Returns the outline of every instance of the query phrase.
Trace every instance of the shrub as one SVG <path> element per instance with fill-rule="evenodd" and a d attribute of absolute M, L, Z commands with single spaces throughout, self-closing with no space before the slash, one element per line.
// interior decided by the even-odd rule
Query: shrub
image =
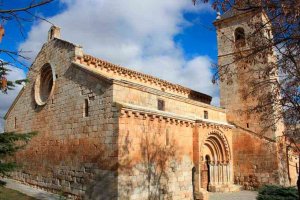
<path fill-rule="evenodd" d="M 265 185 L 258 190 L 259 194 L 258 195 L 257 200 L 298 200 L 298 193 L 297 188 L 293 187 L 286 187 L 271 185 Z"/>

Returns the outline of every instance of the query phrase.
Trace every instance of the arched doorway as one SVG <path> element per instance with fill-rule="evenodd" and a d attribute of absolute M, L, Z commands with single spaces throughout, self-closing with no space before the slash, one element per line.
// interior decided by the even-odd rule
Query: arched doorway
<path fill-rule="evenodd" d="M 205 157 L 205 162 L 203 162 L 201 173 L 201 181 L 204 189 L 209 190 L 210 180 L 210 167 L 209 169 L 210 161 L 210 157 L 211 156 L 207 155 Z"/>
<path fill-rule="evenodd" d="M 229 146 L 227 140 L 223 134 L 218 132 L 213 132 L 208 134 L 202 146 L 201 153 L 202 157 L 201 172 L 201 188 L 202 188 L 208 191 L 218 191 L 217 187 L 218 188 L 227 185 L 231 182 L 231 174 L 230 153 Z"/>

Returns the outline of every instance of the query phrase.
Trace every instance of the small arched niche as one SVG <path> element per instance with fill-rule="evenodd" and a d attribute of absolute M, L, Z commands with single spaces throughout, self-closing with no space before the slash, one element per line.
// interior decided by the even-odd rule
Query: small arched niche
<path fill-rule="evenodd" d="M 236 28 L 234 33 L 235 39 L 235 46 L 238 47 L 244 47 L 246 44 L 245 30 L 241 27 L 237 27 L 239 28 Z"/>
<path fill-rule="evenodd" d="M 48 99 L 52 95 L 54 87 L 55 80 L 55 76 L 53 70 L 53 69 L 49 63 L 48 63 L 44 65 L 43 65 L 37 78 L 35 82 L 35 93 L 34 91 L 35 96 L 35 100 L 37 104 L 41 106 L 46 104 Z"/>

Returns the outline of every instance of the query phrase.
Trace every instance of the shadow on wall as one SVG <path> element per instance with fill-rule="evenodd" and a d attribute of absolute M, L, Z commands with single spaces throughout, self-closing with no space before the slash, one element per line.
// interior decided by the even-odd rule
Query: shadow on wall
<path fill-rule="evenodd" d="M 96 177 L 95 178 L 92 183 L 88 186 L 86 191 L 85 194 L 85 199 L 94 199 L 101 200 L 108 199 L 112 200 L 117 199 L 118 195 L 118 188 L 117 173 L 116 171 L 104 170 L 99 170 Z"/>
<path fill-rule="evenodd" d="M 139 137 L 139 144 L 134 147 L 133 142 L 130 138 L 128 132 L 125 137 L 122 148 L 121 146 L 123 154 L 120 155 L 121 159 L 119 167 L 119 197 L 122 199 L 128 199 L 135 198 L 152 200 L 165 198 L 172 199 L 172 195 L 174 191 L 170 183 L 175 176 L 177 165 L 176 157 L 178 148 L 176 148 L 176 142 L 170 138 L 166 138 L 166 143 L 164 139 L 165 134 L 162 134 L 162 131 L 153 132 L 149 132 L 144 129 L 142 133 Z M 134 152 L 135 156 L 132 156 L 132 152 Z"/>
<path fill-rule="evenodd" d="M 139 135 L 133 135 L 129 131 L 124 135 L 118 135 L 114 145 L 107 144 L 106 147 L 109 149 L 113 148 L 117 153 L 112 155 L 104 149 L 101 156 L 98 152 L 99 157 L 103 157 L 105 163 L 97 162 L 97 166 L 91 168 L 93 176 L 84 178 L 84 185 L 88 185 L 83 190 L 85 199 L 93 199 L 97 200 L 108 199 L 146 199 L 151 200 L 165 198 L 172 199 L 175 191 L 180 189 L 179 187 L 175 189 L 172 185 L 177 184 L 177 178 L 176 174 L 178 170 L 178 146 L 173 138 L 166 136 L 166 129 L 162 126 L 162 122 L 158 122 L 158 118 L 153 121 L 149 121 L 148 124 L 144 120 Z M 65 75 L 74 81 L 81 84 L 85 80 L 84 85 L 89 87 L 97 81 L 101 81 L 101 85 L 103 85 L 105 89 L 109 88 L 110 83 L 108 83 L 95 77 L 87 79 L 85 75 L 84 78 L 80 69 L 74 68 L 67 71 Z M 96 88 L 94 92 L 102 96 L 102 91 Z M 83 176 L 86 176 L 86 171 Z"/>

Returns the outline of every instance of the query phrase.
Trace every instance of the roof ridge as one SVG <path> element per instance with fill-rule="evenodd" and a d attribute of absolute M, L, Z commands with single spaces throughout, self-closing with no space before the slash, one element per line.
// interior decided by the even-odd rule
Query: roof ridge
<path fill-rule="evenodd" d="M 237 8 L 233 8 L 235 7 L 231 8 L 226 11 L 221 15 L 220 14 L 220 18 L 219 18 L 214 22 L 218 22 L 229 19 L 240 16 L 241 15 L 243 15 L 257 11 L 258 11 L 258 8 L 253 8 L 255 7 L 247 9 L 245 8 L 246 9 L 242 8 L 241 9 Z"/>
<path fill-rule="evenodd" d="M 164 87 L 171 86 L 178 90 L 182 91 L 183 92 L 190 93 L 195 92 L 205 96 L 208 98 L 210 98 L 212 97 L 208 95 L 191 89 L 178 84 L 173 83 L 154 76 L 150 75 L 140 72 L 118 65 L 112 63 L 104 60 L 84 53 L 82 57 L 79 56 L 77 59 L 87 62 L 88 65 L 92 63 L 94 64 L 99 63 L 103 64 L 104 66 L 109 67 L 113 69 L 122 73 L 128 73 L 143 77 L 149 80 L 150 79 L 152 80 L 150 81 L 155 81 L 159 82 L 163 84 L 162 86 Z"/>
<path fill-rule="evenodd" d="M 147 74 L 123 67 L 95 57 L 87 54 L 80 54 L 82 55 L 77 55 L 75 58 L 75 62 L 77 62 L 81 64 L 84 64 L 90 67 L 92 66 L 96 68 L 100 68 L 100 70 L 106 69 L 108 73 L 110 71 L 111 71 L 119 76 L 124 77 L 126 77 L 130 79 L 137 79 L 143 82 L 147 83 L 156 87 L 161 87 L 162 91 L 168 90 L 177 93 L 185 95 L 190 98 L 196 100 L 209 104 L 210 104 L 212 98 L 211 96 L 191 89 L 178 84 L 172 83 L 168 81 Z"/>
<path fill-rule="evenodd" d="M 163 79 L 150 75 L 134 70 L 118 65 L 112 63 L 90 55 L 84 54 L 83 57 L 89 59 L 91 59 L 93 61 L 99 61 L 110 65 L 115 68 L 126 71 L 133 73 L 137 74 L 135 75 L 140 75 L 145 77 L 155 79 L 159 81 L 163 82 L 167 84 L 171 84 L 184 89 L 189 90 L 193 90 L 191 89 L 178 84 L 172 83 Z"/>

